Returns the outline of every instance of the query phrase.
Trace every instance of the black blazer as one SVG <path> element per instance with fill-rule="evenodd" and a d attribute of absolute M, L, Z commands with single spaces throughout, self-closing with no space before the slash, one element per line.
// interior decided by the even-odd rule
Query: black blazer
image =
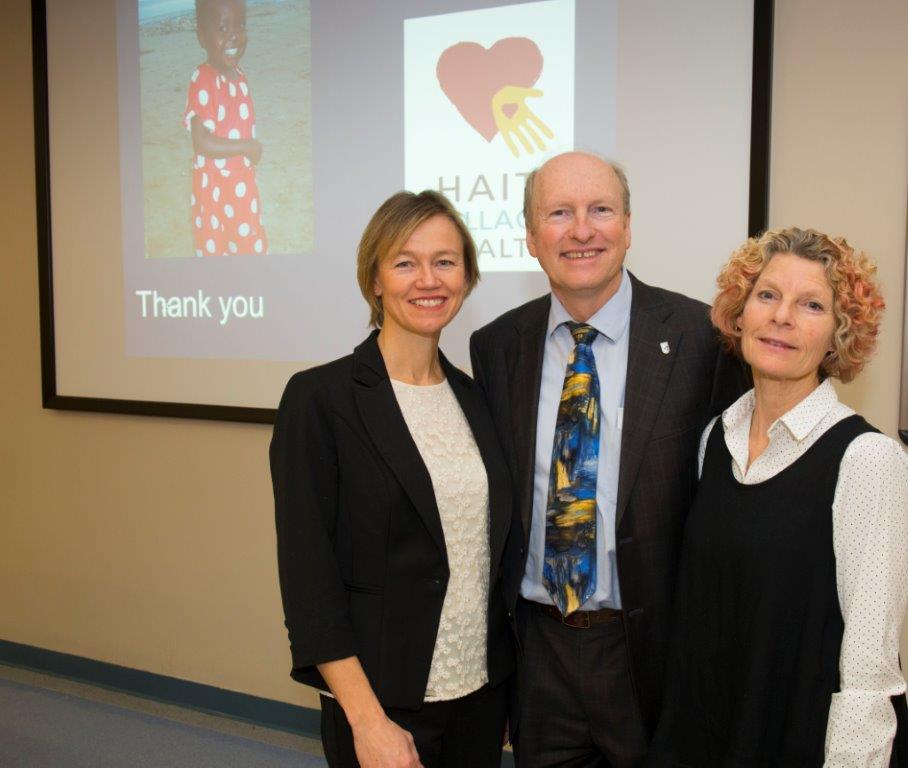
<path fill-rule="evenodd" d="M 644 724 L 652 736 L 660 713 L 673 590 L 683 524 L 695 490 L 698 439 L 709 418 L 724 409 L 749 387 L 744 367 L 719 351 L 706 305 L 685 296 L 645 285 L 631 275 L 633 291 L 616 517 L 617 563 L 634 688 Z M 513 607 L 525 565 L 532 508 L 537 413 L 545 338 L 551 298 L 547 295 L 508 312 L 474 334 L 470 342 L 474 376 L 486 393 L 514 480 L 515 508 L 519 510 L 509 546 L 517 547 L 517 583 L 508 585 L 509 610 Z M 608 384 L 608 374 L 601 372 L 603 388 Z"/>
<path fill-rule="evenodd" d="M 357 655 L 382 705 L 418 710 L 422 705 L 449 574 L 445 543 L 431 480 L 399 408 L 374 333 L 345 358 L 293 375 L 279 405 L 270 452 L 276 516 L 279 575 L 295 680 L 328 690 L 315 664 Z M 486 468 L 489 483 L 491 568 L 488 613 L 488 672 L 490 684 L 498 684 L 512 672 L 514 663 L 500 580 L 505 540 L 510 525 L 512 497 L 509 475 L 484 398 L 472 380 L 440 355 L 443 370 L 470 426 Z"/>

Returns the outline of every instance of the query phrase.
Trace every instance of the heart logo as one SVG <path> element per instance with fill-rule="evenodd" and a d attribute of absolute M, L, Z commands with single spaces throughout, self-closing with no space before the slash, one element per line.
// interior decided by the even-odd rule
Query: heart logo
<path fill-rule="evenodd" d="M 446 49 L 438 59 L 436 74 L 442 90 L 468 124 L 490 143 L 498 131 L 491 107 L 493 95 L 507 85 L 531 88 L 540 76 L 544 59 L 536 43 L 525 37 L 512 37 L 499 40 L 487 49 L 475 42 L 460 42 Z M 518 108 L 515 103 L 501 108 L 510 118 Z"/>

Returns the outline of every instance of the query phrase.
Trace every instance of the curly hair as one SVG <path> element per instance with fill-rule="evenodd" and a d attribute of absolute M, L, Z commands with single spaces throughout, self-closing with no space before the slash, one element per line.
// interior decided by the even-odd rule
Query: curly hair
<path fill-rule="evenodd" d="M 820 378 L 835 377 L 845 382 L 851 381 L 861 370 L 875 350 L 881 317 L 885 304 L 874 276 L 877 266 L 862 252 L 856 253 L 843 237 L 832 238 L 815 230 L 792 227 L 766 231 L 761 237 L 750 239 L 733 253 L 717 278 L 718 291 L 711 310 L 711 320 L 719 332 L 724 348 L 741 357 L 741 334 L 737 326 L 745 305 L 758 278 L 772 257 L 778 254 L 790 254 L 822 263 L 834 296 L 834 350 L 825 357 L 819 368 Z"/>

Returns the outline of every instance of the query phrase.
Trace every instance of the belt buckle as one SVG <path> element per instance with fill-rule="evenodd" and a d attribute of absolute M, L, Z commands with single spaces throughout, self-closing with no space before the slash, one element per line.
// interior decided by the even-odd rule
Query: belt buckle
<path fill-rule="evenodd" d="M 562 623 L 570 627 L 588 629 L 591 625 L 589 612 L 576 611 L 566 616 L 562 616 Z M 574 621 L 579 623 L 571 623 Z"/>

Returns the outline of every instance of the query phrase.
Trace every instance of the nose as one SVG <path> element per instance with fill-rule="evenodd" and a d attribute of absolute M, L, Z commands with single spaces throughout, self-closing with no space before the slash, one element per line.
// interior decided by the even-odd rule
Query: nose
<path fill-rule="evenodd" d="M 237 41 L 242 36 L 244 29 L 242 23 L 238 20 L 231 18 L 228 23 L 227 34 L 231 41 Z"/>
<path fill-rule="evenodd" d="M 793 316 L 793 307 L 789 301 L 781 300 L 775 303 L 772 321 L 777 325 L 783 326 L 791 324 Z"/>
<path fill-rule="evenodd" d="M 416 286 L 419 288 L 424 289 L 436 287 L 439 283 L 439 279 L 432 264 L 421 264 L 417 275 Z"/>
<path fill-rule="evenodd" d="M 574 220 L 571 235 L 577 241 L 583 243 L 587 242 L 593 237 L 593 230 L 589 223 L 586 215 L 581 212 Z"/>

